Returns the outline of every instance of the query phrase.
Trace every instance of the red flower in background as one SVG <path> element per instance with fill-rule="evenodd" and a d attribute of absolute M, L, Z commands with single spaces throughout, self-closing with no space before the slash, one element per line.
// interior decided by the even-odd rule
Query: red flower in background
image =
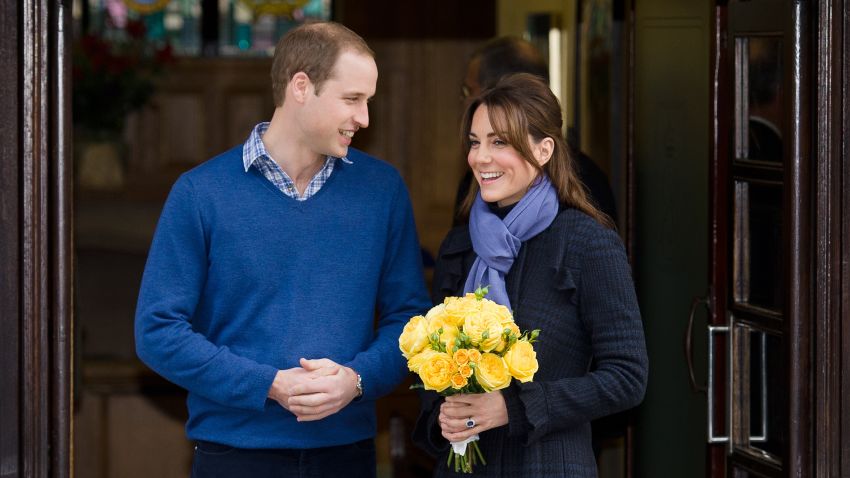
<path fill-rule="evenodd" d="M 169 44 L 156 45 L 146 39 L 146 28 L 144 22 L 131 19 L 115 39 L 107 39 L 91 34 L 84 35 L 75 42 L 73 52 L 73 109 L 74 125 L 90 134 L 114 136 L 121 134 L 127 114 L 143 106 L 153 94 L 157 77 L 162 73 L 163 67 L 174 60 L 173 52 Z"/>
<path fill-rule="evenodd" d="M 128 20 L 125 29 L 130 38 L 137 39 L 144 39 L 147 29 L 143 21 L 139 20 Z"/>
<path fill-rule="evenodd" d="M 175 61 L 174 52 L 171 44 L 167 44 L 157 50 L 155 54 L 155 60 L 158 64 L 162 65 L 166 65 L 171 64 Z"/>

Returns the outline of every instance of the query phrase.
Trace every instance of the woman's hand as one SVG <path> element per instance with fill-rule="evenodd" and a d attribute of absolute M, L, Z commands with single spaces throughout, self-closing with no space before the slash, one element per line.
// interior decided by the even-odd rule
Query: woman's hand
<path fill-rule="evenodd" d="M 445 401 L 441 406 L 439 420 L 443 437 L 452 442 L 460 442 L 474 435 L 490 429 L 508 424 L 508 415 L 504 399 L 501 393 L 497 391 L 483 394 L 463 394 L 446 397 Z M 467 423 L 470 419 L 474 420 L 475 426 L 471 428 L 467 427 Z"/>

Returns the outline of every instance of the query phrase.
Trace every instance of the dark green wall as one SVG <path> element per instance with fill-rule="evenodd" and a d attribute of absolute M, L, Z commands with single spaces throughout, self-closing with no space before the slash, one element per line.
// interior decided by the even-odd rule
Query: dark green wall
<path fill-rule="evenodd" d="M 635 450 L 636 476 L 650 478 L 699 478 L 705 475 L 706 408 L 705 398 L 690 391 L 683 351 L 683 340 L 690 302 L 694 295 L 704 295 L 707 287 L 708 235 L 709 107 L 709 61 L 711 8 L 709 0 L 638 0 L 636 8 L 635 110 L 636 224 L 635 277 L 644 320 L 650 361 L 649 383 L 646 398 L 638 413 Z M 697 378 L 705 381 L 705 311 L 699 311 L 696 329 Z"/>

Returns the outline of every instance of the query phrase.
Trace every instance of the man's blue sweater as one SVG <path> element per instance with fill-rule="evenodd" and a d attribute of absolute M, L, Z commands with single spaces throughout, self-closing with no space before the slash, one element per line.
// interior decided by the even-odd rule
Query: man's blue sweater
<path fill-rule="evenodd" d="M 312 448 L 350 443 L 376 435 L 375 399 L 390 392 L 402 379 L 406 369 L 396 342 L 406 321 L 430 306 L 423 282 L 420 252 L 408 194 L 401 178 L 391 166 L 350 148 L 351 165 L 338 161 L 332 175 L 317 194 L 302 203 L 286 196 L 254 169 L 244 172 L 241 145 L 185 173 L 174 185 L 163 210 L 148 257 L 137 306 L 135 331 L 138 356 L 159 374 L 189 391 L 187 436 L 242 448 Z M 362 377 L 365 396 L 325 419 L 303 423 L 267 395 L 277 370 L 298 367 L 300 358 L 326 358 L 355 369 Z M 379 315 L 378 328 L 374 328 L 376 307 Z"/>

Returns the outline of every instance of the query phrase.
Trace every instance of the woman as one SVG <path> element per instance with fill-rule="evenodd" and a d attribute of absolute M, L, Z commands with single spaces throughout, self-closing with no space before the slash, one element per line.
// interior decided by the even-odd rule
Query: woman
<path fill-rule="evenodd" d="M 478 395 L 457 395 L 443 399 L 430 392 L 423 394 L 422 411 L 413 435 L 416 443 L 438 457 L 436 476 L 452 476 L 445 464 L 450 442 L 460 442 L 476 433 L 487 464 L 474 466 L 476 476 L 544 476 L 597 477 L 597 470 L 591 446 L 590 420 L 636 406 L 644 396 L 647 374 L 647 359 L 640 315 L 624 249 L 609 220 L 589 202 L 582 185 L 577 179 L 561 131 L 562 124 L 560 104 L 544 82 L 529 74 L 514 74 L 478 96 L 468 107 L 462 123 L 469 164 L 476 180 L 463 206 L 470 223 L 452 229 L 441 246 L 434 276 L 433 300 L 437 303 L 488 284 L 488 298 L 511 308 L 521 330 L 541 329 L 536 347 L 539 370 L 531 383 L 514 383 L 506 389 Z"/>

